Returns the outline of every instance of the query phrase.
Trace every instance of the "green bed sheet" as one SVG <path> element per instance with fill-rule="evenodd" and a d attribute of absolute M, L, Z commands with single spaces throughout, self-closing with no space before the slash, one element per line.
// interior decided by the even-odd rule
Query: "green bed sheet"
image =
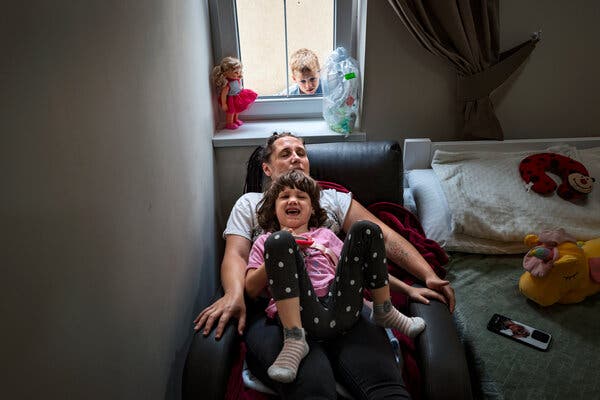
<path fill-rule="evenodd" d="M 455 313 L 455 319 L 471 365 L 476 398 L 489 399 L 600 399 L 600 294 L 588 298 L 583 302 L 572 305 L 555 305 L 544 308 L 525 298 L 518 290 L 518 280 L 523 271 L 521 264 L 523 256 L 496 256 L 452 253 L 448 268 L 448 277 L 456 292 L 457 303 Z M 526 346 L 486 330 L 487 322 L 494 313 L 498 313 L 551 333 L 553 337 L 549 350 L 544 352 Z"/>

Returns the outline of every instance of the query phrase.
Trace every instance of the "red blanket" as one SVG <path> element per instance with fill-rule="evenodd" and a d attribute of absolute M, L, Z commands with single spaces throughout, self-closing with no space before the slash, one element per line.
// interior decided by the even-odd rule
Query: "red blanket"
<path fill-rule="evenodd" d="M 402 206 L 394 203 L 381 202 L 370 205 L 367 209 L 383 222 L 413 244 L 419 252 L 431 266 L 440 278 L 444 278 L 446 274 L 445 266 L 448 261 L 448 257 L 444 250 L 434 241 L 426 237 L 419 221 L 412 213 Z M 421 399 L 421 377 L 416 358 L 416 348 L 413 340 L 398 332 L 394 332 L 400 343 L 403 359 L 403 379 L 413 399 Z M 246 348 L 242 342 L 240 349 L 240 356 L 233 368 L 229 380 L 226 396 L 227 400 L 241 399 L 248 400 L 261 400 L 273 398 L 244 387 L 241 378 L 241 370 Z M 400 267 L 390 262 L 388 266 L 388 272 L 411 286 L 415 282 L 415 278 Z M 405 313 L 408 303 L 407 296 L 392 292 L 392 301 L 397 308 Z M 334 183 L 319 181 L 320 185 L 325 189 L 335 189 L 342 192 L 349 192 L 343 187 Z"/>
<path fill-rule="evenodd" d="M 398 204 L 381 202 L 372 205 L 367 208 L 383 222 L 413 244 L 413 245 L 431 266 L 440 278 L 444 278 L 446 274 L 445 266 L 448 261 L 448 256 L 438 243 L 426 237 L 419 221 L 411 212 Z M 417 362 L 417 355 L 414 341 L 401 333 L 393 331 L 400 343 L 403 359 L 403 379 L 413 399 L 422 399 L 421 389 L 422 385 L 420 372 Z M 415 278 L 397 265 L 389 261 L 388 266 L 388 272 L 411 286 L 415 282 Z M 408 304 L 407 296 L 396 292 L 392 292 L 392 303 L 400 310 L 406 313 Z"/>

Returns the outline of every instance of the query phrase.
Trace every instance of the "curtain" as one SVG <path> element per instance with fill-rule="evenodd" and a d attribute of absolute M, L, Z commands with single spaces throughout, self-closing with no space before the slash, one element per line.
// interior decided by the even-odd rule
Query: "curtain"
<path fill-rule="evenodd" d="M 463 139 L 488 139 L 503 140 L 503 132 L 489 95 L 506 80 L 527 58 L 534 48 L 539 38 L 536 34 L 529 40 L 503 53 L 499 53 L 498 0 L 387 0 L 411 33 L 427 50 L 448 62 L 457 71 L 457 127 Z"/>

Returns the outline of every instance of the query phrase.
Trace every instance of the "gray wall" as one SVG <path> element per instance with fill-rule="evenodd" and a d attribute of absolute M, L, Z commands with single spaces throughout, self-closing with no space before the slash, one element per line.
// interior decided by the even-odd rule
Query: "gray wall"
<path fill-rule="evenodd" d="M 578 0 L 566 2 L 526 2 L 515 0 L 502 0 L 500 4 L 500 26 L 501 52 L 527 40 L 533 31 L 542 30 L 542 40 L 524 66 L 492 96 L 506 139 L 542 137 L 596 136 L 600 134 L 600 125 L 597 108 L 600 103 L 600 75 L 596 74 L 600 67 L 600 25 L 596 23 L 600 15 L 600 3 L 594 0 Z M 421 47 L 404 26 L 386 1 L 368 1 L 363 126 L 369 140 L 386 139 L 403 139 L 407 137 L 431 137 L 437 139 L 456 139 L 454 109 L 455 75 L 451 68 Z"/>
<path fill-rule="evenodd" d="M 151 399 L 178 398 L 182 364 L 191 334 L 191 322 L 201 299 L 205 300 L 215 280 L 214 266 L 215 201 L 211 137 L 214 130 L 208 74 L 212 65 L 206 0 L 119 0 L 85 1 L 58 0 L 49 2 L 4 2 L 0 19 L 0 173 L 3 189 L 0 197 L 1 241 L 2 388 L 3 398 L 94 399 Z"/>

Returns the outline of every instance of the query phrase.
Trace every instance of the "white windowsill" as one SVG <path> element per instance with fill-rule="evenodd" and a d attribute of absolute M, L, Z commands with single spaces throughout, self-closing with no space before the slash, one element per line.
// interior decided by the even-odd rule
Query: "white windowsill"
<path fill-rule="evenodd" d="M 275 120 L 253 121 L 245 121 L 244 125 L 235 130 L 218 130 L 213 136 L 213 147 L 220 147 L 247 146 L 256 146 L 265 144 L 266 138 L 274 132 L 290 132 L 304 139 L 306 143 L 319 143 L 353 141 L 366 141 L 366 133 L 355 131 L 348 135 L 335 132 L 329 129 L 326 122 L 320 118 L 314 119 L 295 119 Z"/>

